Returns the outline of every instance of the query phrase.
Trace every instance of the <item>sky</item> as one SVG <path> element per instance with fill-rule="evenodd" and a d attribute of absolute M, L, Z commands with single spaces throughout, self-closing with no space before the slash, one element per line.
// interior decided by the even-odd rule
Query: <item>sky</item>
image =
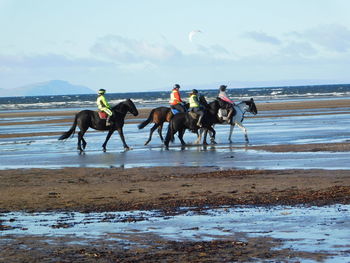
<path fill-rule="evenodd" d="M 350 1 L 346 0 L 178 0 L 126 0 L 0 0 L 0 89 L 11 89 L 30 84 L 52 80 L 64 80 L 76 85 L 83 85 L 95 90 L 103 88 L 110 92 L 139 92 L 171 89 L 174 83 L 178 83 L 185 89 L 193 86 L 210 85 L 215 88 L 220 84 L 227 84 L 231 87 L 273 86 L 286 84 L 290 85 L 342 83 L 350 83 L 350 21 L 349 17 Z M 195 30 L 201 30 L 195 34 L 190 42 L 189 33 Z"/>

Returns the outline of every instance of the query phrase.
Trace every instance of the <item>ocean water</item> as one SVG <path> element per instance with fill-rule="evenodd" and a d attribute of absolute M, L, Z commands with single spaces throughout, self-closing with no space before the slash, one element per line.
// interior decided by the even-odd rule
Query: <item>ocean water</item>
<path fill-rule="evenodd" d="M 334 84 L 332 85 L 294 86 L 295 87 L 275 87 L 253 88 L 239 88 L 229 89 L 228 93 L 233 100 L 242 100 L 252 98 L 260 102 L 270 101 L 313 100 L 344 98 L 350 98 L 350 84 Z M 8 97 L 0 97 L 0 111 L 34 110 L 49 109 L 83 109 L 96 108 L 96 95 L 92 94 L 82 94 L 80 95 L 42 96 Z M 110 104 L 114 105 L 128 98 L 133 100 L 137 107 L 145 107 L 150 108 L 160 106 L 167 106 L 169 98 L 170 91 L 146 92 L 114 93 L 105 94 Z M 201 94 L 205 95 L 208 101 L 214 100 L 218 93 L 217 89 L 200 90 Z M 188 90 L 180 90 L 181 94 L 184 99 L 188 99 Z"/>

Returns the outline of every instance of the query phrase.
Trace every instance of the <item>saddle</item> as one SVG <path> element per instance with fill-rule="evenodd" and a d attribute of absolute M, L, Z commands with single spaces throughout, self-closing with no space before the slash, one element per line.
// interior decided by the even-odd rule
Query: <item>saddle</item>
<path fill-rule="evenodd" d="M 176 109 L 171 108 L 171 112 L 175 115 L 178 113 L 179 113 L 181 112 Z"/>
<path fill-rule="evenodd" d="M 104 112 L 102 111 L 98 111 L 98 116 L 99 114 L 100 119 L 107 119 L 108 115 Z"/>

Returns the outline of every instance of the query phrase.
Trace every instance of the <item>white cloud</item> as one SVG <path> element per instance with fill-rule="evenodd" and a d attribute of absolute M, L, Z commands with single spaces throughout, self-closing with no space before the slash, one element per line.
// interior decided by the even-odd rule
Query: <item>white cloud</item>
<path fill-rule="evenodd" d="M 261 43 L 266 43 L 274 45 L 280 45 L 281 43 L 281 41 L 277 38 L 273 36 L 267 34 L 263 32 L 262 32 L 250 31 L 252 32 L 247 32 L 243 34 L 244 37 L 249 38 Z"/>
<path fill-rule="evenodd" d="M 301 41 L 289 41 L 285 46 L 280 49 L 280 54 L 286 56 L 284 55 L 293 56 L 307 56 L 305 57 L 313 56 L 318 54 L 317 50 L 314 48 L 313 47 L 310 43 Z"/>
<path fill-rule="evenodd" d="M 170 45 L 165 45 L 167 46 L 131 39 L 125 38 L 120 36 L 110 35 L 111 36 L 106 36 L 97 40 L 97 43 L 91 48 L 91 52 L 96 55 L 113 60 L 117 63 L 140 63 L 146 61 L 154 61 L 154 62 L 167 60 L 179 55 L 181 55 L 181 51 Z"/>
<path fill-rule="evenodd" d="M 311 28 L 302 32 L 293 32 L 290 34 L 299 38 L 310 41 L 313 43 L 332 51 L 341 53 L 346 52 L 350 49 L 350 30 L 346 27 L 341 25 L 333 24 L 326 25 L 321 25 L 317 27 Z"/>
<path fill-rule="evenodd" d="M 216 44 L 215 45 L 207 46 L 209 47 L 202 45 L 196 45 L 198 51 L 199 51 L 204 54 L 215 56 L 222 55 L 230 55 L 230 52 L 224 47 L 220 45 Z"/>

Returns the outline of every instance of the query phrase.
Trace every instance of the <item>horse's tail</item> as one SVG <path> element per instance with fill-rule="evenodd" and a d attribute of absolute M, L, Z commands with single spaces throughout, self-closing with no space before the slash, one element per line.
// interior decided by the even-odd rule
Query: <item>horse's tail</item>
<path fill-rule="evenodd" d="M 63 140 L 69 138 L 69 137 L 74 135 L 77 124 L 78 114 L 76 114 L 73 125 L 72 126 L 69 130 L 61 135 L 58 140 Z"/>
<path fill-rule="evenodd" d="M 153 117 L 153 116 L 155 109 L 153 109 L 150 113 L 148 118 L 144 121 L 138 125 L 138 129 L 142 129 L 146 126 L 152 121 Z"/>

